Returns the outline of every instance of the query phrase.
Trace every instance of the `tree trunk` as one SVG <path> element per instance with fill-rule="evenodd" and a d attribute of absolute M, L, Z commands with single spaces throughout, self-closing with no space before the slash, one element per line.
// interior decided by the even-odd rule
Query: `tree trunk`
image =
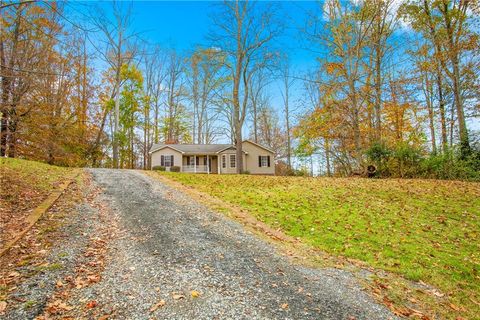
<path fill-rule="evenodd" d="M 378 43 L 375 44 L 376 59 L 375 62 L 375 106 L 374 108 L 375 112 L 375 137 L 377 141 L 380 141 L 382 136 L 381 131 L 381 73 L 381 54 L 380 41 L 378 38 Z"/>
<path fill-rule="evenodd" d="M 330 177 L 331 177 L 330 160 L 330 150 L 329 139 L 327 138 L 325 138 L 325 150 L 326 162 L 327 176 Z"/>
<path fill-rule="evenodd" d="M 447 130 L 446 122 L 445 103 L 443 93 L 443 88 L 441 71 L 438 65 L 437 67 L 437 87 L 439 98 L 439 109 L 440 113 L 441 129 L 442 145 L 443 153 L 446 153 L 448 149 Z"/>
<path fill-rule="evenodd" d="M 453 75 L 454 73 L 453 89 L 454 99 L 457 116 L 459 127 L 461 153 L 461 156 L 464 158 L 470 154 L 470 149 L 468 133 L 465 118 L 462 100 L 461 94 L 460 83 L 460 78 L 459 63 L 456 57 L 453 60 Z"/>
<path fill-rule="evenodd" d="M 436 140 L 434 122 L 434 117 L 433 108 L 431 105 L 431 103 L 427 103 L 430 104 L 427 106 L 429 115 L 429 122 L 430 132 L 432 147 L 432 152 L 434 155 L 437 154 Z"/>
<path fill-rule="evenodd" d="M 10 77 L 8 75 L 8 71 L 6 67 L 6 61 L 4 49 L 3 31 L 0 31 L 0 72 L 2 76 L 1 83 L 2 88 L 2 92 L 0 104 L 1 108 L 0 109 L 1 118 L 0 123 L 0 157 L 5 157 L 7 152 L 8 130 L 8 114 L 9 110 L 8 106 L 9 98 Z"/>
<path fill-rule="evenodd" d="M 17 123 L 15 119 L 13 118 L 16 116 L 10 116 L 9 122 L 8 125 L 8 141 L 7 139 L 8 146 L 7 153 L 8 157 L 13 158 L 15 158 L 16 154 L 16 137 Z"/>

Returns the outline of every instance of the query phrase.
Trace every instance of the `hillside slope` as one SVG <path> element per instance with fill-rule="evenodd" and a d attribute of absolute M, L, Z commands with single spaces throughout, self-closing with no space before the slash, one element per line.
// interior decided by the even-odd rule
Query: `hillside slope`
<path fill-rule="evenodd" d="M 0 235 L 0 248 L 4 244 L 24 227 L 25 223 L 25 219 L 29 212 L 38 205 L 63 181 L 76 169 L 53 166 L 39 162 L 7 158 L 0 158 L 0 228 L 2 231 Z"/>
<path fill-rule="evenodd" d="M 421 298 L 435 300 L 438 296 L 445 300 L 439 312 L 452 317 L 473 315 L 479 310 L 480 286 L 480 184 L 454 181 L 385 179 L 381 180 L 252 176 L 248 175 L 204 175 L 160 173 L 165 177 L 189 186 L 244 209 L 261 221 L 331 255 L 359 260 L 369 266 L 397 274 L 408 280 L 425 282 L 437 289 L 433 289 Z M 438 302 L 432 302 L 431 307 L 435 309 Z"/>

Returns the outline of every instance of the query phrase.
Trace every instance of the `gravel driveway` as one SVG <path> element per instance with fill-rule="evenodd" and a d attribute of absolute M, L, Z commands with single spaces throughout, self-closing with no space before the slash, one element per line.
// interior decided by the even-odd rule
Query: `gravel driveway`
<path fill-rule="evenodd" d="M 315 270 L 291 264 L 287 259 L 275 252 L 273 247 L 247 231 L 239 224 L 196 203 L 187 196 L 137 171 L 98 169 L 91 169 L 94 181 L 104 189 L 103 197 L 112 209 L 113 218 L 121 231 L 119 237 L 113 241 L 101 281 L 82 293 L 80 300 L 96 299 L 101 314 L 110 314 L 116 319 L 348 319 L 389 319 L 394 317 L 385 307 L 377 304 L 363 291 L 353 276 L 346 272 L 334 269 Z M 198 297 L 192 297 L 192 291 L 198 292 Z"/>

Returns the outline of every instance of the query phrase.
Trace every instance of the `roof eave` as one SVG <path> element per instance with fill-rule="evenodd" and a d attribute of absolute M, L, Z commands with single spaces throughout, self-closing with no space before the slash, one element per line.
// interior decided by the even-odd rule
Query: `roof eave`
<path fill-rule="evenodd" d="M 275 152 L 269 148 L 268 148 L 264 146 L 254 142 L 248 139 L 244 140 L 243 139 L 242 143 L 245 142 L 249 142 L 261 148 L 274 154 L 275 154 Z"/>
<path fill-rule="evenodd" d="M 169 148 L 174 150 L 180 153 L 184 154 L 184 152 L 171 146 L 172 145 L 165 145 L 161 147 L 156 149 L 149 152 L 149 154 L 151 154 L 155 152 L 163 149 L 168 147 Z"/>

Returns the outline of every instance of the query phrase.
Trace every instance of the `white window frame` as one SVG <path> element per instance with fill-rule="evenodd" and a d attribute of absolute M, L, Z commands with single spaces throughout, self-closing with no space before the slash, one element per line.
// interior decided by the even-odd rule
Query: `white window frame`
<path fill-rule="evenodd" d="M 234 154 L 230 154 L 229 157 L 229 167 L 232 168 L 236 168 L 236 155 Z M 232 167 L 232 161 L 233 159 L 233 164 L 234 164 Z"/>
<path fill-rule="evenodd" d="M 186 163 L 190 166 L 194 166 L 195 164 L 195 156 L 189 156 L 188 159 L 188 163 Z"/>
<path fill-rule="evenodd" d="M 261 167 L 268 167 L 268 156 L 262 156 L 261 154 L 260 158 L 261 156 Z"/>
<path fill-rule="evenodd" d="M 174 166 L 174 160 L 173 163 L 170 163 L 170 161 L 172 158 L 173 157 L 174 159 L 174 156 L 170 154 L 166 155 L 164 155 L 164 163 L 165 167 L 170 167 Z M 168 160 L 169 165 L 167 165 L 167 158 Z"/>

